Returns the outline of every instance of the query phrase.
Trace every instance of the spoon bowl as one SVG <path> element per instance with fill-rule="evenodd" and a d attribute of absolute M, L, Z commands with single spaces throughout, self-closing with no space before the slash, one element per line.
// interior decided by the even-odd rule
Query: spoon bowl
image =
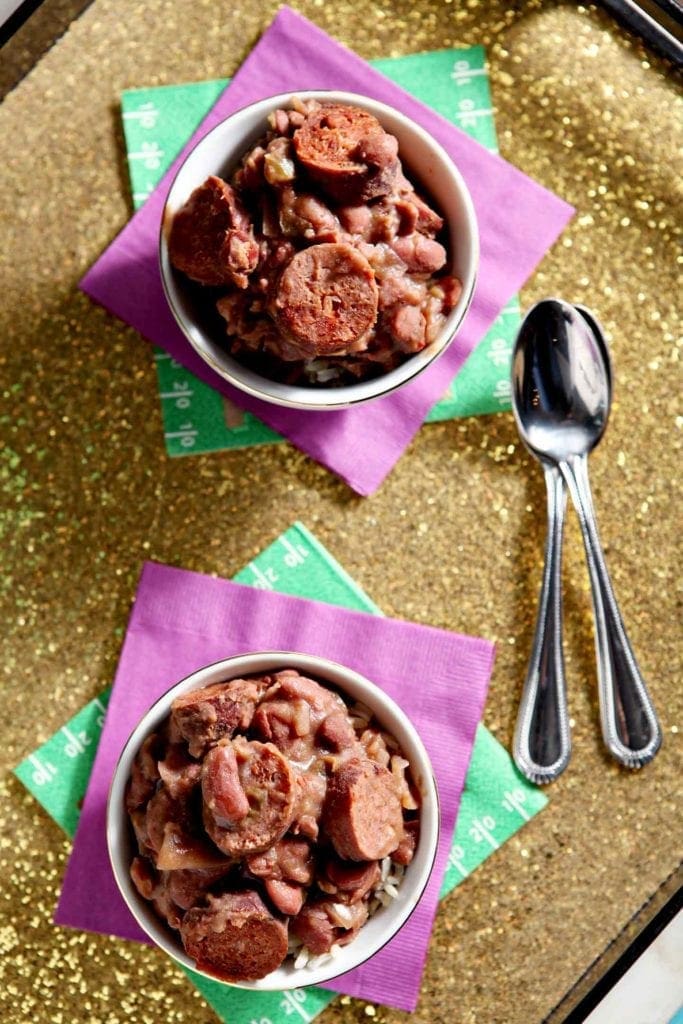
<path fill-rule="evenodd" d="M 522 440 L 534 455 L 557 462 L 586 454 L 597 446 L 606 428 L 611 401 L 611 371 L 595 332 L 583 313 L 566 302 L 548 298 L 530 309 L 520 329 L 513 358 L 513 408 Z"/>

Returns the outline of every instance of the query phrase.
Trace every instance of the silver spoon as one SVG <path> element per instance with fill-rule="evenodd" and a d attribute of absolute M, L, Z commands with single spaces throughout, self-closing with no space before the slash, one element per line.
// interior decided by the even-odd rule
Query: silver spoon
<path fill-rule="evenodd" d="M 545 562 L 534 641 L 515 733 L 513 756 L 520 770 L 535 783 L 552 782 L 566 768 L 571 752 L 562 643 L 562 623 L 561 572 L 563 528 L 566 505 L 566 494 L 564 480 L 557 465 L 530 448 L 531 453 L 542 463 L 546 483 L 548 528 L 546 541 Z M 601 327 L 588 309 L 575 305 L 591 328 L 605 363 L 611 399 L 612 378 L 610 357 Z M 526 418 L 521 411 L 515 394 L 513 406 L 520 433 L 526 444 L 524 425 Z"/>
<path fill-rule="evenodd" d="M 556 463 L 546 458 L 531 445 L 527 430 L 530 411 L 526 403 L 527 395 L 522 386 L 526 364 L 527 335 L 534 320 L 532 308 L 520 327 L 512 359 L 512 406 L 519 433 L 526 447 L 541 462 L 546 486 L 547 506 L 547 526 L 544 567 L 533 643 L 513 740 L 513 757 L 520 771 L 534 783 L 548 783 L 557 778 L 567 766 L 571 752 L 562 643 L 562 603 L 561 580 L 562 544 L 566 499 L 564 480 Z"/>
<path fill-rule="evenodd" d="M 535 305 L 526 316 L 519 333 L 513 358 L 513 408 L 523 441 L 544 467 L 548 489 L 549 524 L 544 580 L 532 655 L 518 720 L 513 753 L 520 769 L 538 781 L 552 781 L 567 764 L 570 748 L 561 640 L 561 606 L 559 570 L 564 502 L 562 480 L 566 482 L 579 515 L 587 554 L 596 623 L 596 644 L 601 722 L 604 740 L 613 757 L 629 767 L 640 767 L 653 758 L 662 742 L 659 723 L 631 649 L 616 602 L 599 541 L 588 480 L 587 455 L 599 443 L 607 423 L 611 399 L 611 369 L 603 336 L 591 313 L 551 298 Z M 536 734 L 542 723 L 555 732 L 544 751 Z M 531 758 L 540 746 L 545 759 L 534 765 Z M 548 751 L 554 750 L 557 756 L 549 763 Z"/>

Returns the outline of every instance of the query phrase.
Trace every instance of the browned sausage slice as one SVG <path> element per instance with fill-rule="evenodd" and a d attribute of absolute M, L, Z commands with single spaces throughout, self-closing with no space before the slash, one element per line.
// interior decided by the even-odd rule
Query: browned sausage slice
<path fill-rule="evenodd" d="M 236 679 L 227 684 L 223 683 L 214 684 L 199 690 L 192 691 L 173 700 L 171 715 L 172 722 L 187 742 L 190 754 L 194 757 L 201 757 L 209 746 L 224 737 L 230 737 L 236 729 L 245 731 L 251 723 L 257 703 L 270 683 L 268 679 Z"/>
<path fill-rule="evenodd" d="M 328 781 L 327 793 L 321 822 L 340 858 L 358 861 L 378 860 L 395 850 L 403 836 L 403 817 L 396 782 L 391 772 L 380 765 L 365 759 L 355 758 L 343 763 Z"/>
<path fill-rule="evenodd" d="M 241 288 L 246 287 L 248 274 L 256 268 L 259 254 L 258 246 L 253 237 L 248 217 L 239 198 L 230 185 L 217 176 L 210 176 L 202 185 L 195 189 L 187 201 L 173 217 L 168 238 L 169 257 L 172 264 L 194 280 L 206 285 L 234 284 Z"/>
<path fill-rule="evenodd" d="M 239 784 L 248 803 L 248 812 L 240 818 L 226 819 L 204 800 L 203 815 L 205 828 L 212 841 L 228 856 L 240 856 L 265 850 L 285 834 L 293 818 L 296 789 L 294 773 L 287 760 L 273 744 L 246 740 L 241 736 L 230 742 L 236 758 Z"/>
<path fill-rule="evenodd" d="M 195 960 L 197 968 L 227 982 L 253 981 L 264 977 L 279 967 L 287 955 L 288 941 L 286 924 L 272 915 L 256 892 L 246 891 L 208 897 L 206 906 L 192 908 L 186 912 L 181 925 L 181 937 L 186 951 Z"/>
<path fill-rule="evenodd" d="M 289 341 L 300 349 L 303 358 L 347 353 L 363 347 L 377 317 L 378 289 L 373 270 L 365 257 L 347 243 L 324 243 L 311 246 L 296 254 L 282 272 L 271 306 L 272 315 Z"/>
<path fill-rule="evenodd" d="M 302 126 L 295 131 L 293 139 L 296 156 L 311 178 L 331 197 L 340 202 L 357 202 L 364 201 L 390 193 L 398 175 L 398 143 L 394 136 L 387 134 L 373 115 L 357 107 L 335 104 L 324 105 L 307 116 Z"/>

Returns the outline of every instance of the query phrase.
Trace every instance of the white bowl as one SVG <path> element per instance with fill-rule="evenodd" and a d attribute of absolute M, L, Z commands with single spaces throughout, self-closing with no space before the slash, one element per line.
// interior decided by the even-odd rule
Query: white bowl
<path fill-rule="evenodd" d="M 359 674 L 335 662 L 299 653 L 274 651 L 254 653 L 233 657 L 198 670 L 168 690 L 145 714 L 127 741 L 113 775 L 107 806 L 107 844 L 114 876 L 125 902 L 140 926 L 157 945 L 183 966 L 201 974 L 185 951 L 178 934 L 165 925 L 148 902 L 141 897 L 130 879 L 129 868 L 137 850 L 125 805 L 125 790 L 135 756 L 145 738 L 156 729 L 169 714 L 173 700 L 186 692 L 245 675 L 292 667 L 307 675 L 329 683 L 353 701 L 360 700 L 372 710 L 383 729 L 395 737 L 410 763 L 412 777 L 421 794 L 420 832 L 417 848 L 398 890 L 398 896 L 371 916 L 351 943 L 341 948 L 338 956 L 317 968 L 294 969 L 292 957 L 262 980 L 242 983 L 236 987 L 265 991 L 278 991 L 326 982 L 358 966 L 377 952 L 396 934 L 415 908 L 428 882 L 433 866 L 438 842 L 440 819 L 438 796 L 430 760 L 415 728 L 400 707 L 378 687 Z"/>
<path fill-rule="evenodd" d="M 177 323 L 198 354 L 217 373 L 239 389 L 261 400 L 293 408 L 323 410 L 343 408 L 380 397 L 402 386 L 431 364 L 448 346 L 463 321 L 473 295 L 479 259 L 479 243 L 476 217 L 472 201 L 462 176 L 442 147 L 421 127 L 394 108 L 364 96 L 348 92 L 310 90 L 272 96 L 241 109 L 216 126 L 194 148 L 179 169 L 167 196 L 160 235 L 160 269 L 165 294 Z M 212 174 L 228 178 L 244 154 L 266 133 L 268 113 L 280 107 L 289 107 L 293 94 L 305 99 L 354 105 L 371 112 L 399 142 L 399 154 L 407 175 L 419 191 L 432 199 L 444 217 L 448 239 L 449 269 L 463 283 L 462 294 L 433 343 L 381 377 L 341 387 L 304 387 L 282 384 L 244 367 L 219 344 L 218 337 L 205 328 L 184 276 L 171 267 L 165 234 L 172 216 L 181 208 L 194 190 Z"/>

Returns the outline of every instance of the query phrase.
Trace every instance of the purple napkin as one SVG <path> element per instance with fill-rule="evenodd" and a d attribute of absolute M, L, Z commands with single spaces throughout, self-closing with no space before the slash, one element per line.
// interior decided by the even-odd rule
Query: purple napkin
<path fill-rule="evenodd" d="M 342 477 L 357 493 L 368 494 L 376 489 L 404 451 L 432 406 L 445 393 L 451 380 L 509 299 L 520 288 L 569 219 L 573 209 L 500 158 L 492 154 L 292 10 L 284 6 L 152 195 L 81 282 L 82 290 L 168 352 L 194 374 L 270 425 L 309 455 Z M 479 278 L 472 306 L 455 342 L 437 362 L 404 388 L 380 400 L 347 410 L 334 412 L 307 412 L 287 409 L 259 401 L 230 386 L 201 360 L 177 326 L 163 294 L 158 265 L 158 238 L 161 213 L 172 179 L 188 151 L 214 126 L 237 109 L 272 94 L 314 88 L 338 88 L 361 93 L 398 108 L 430 132 L 454 159 L 470 189 L 479 221 L 481 256 Z"/>
<path fill-rule="evenodd" d="M 389 693 L 413 720 L 432 759 L 441 802 L 442 824 L 435 867 L 421 903 L 397 936 L 368 962 L 327 986 L 340 992 L 410 1010 L 416 1005 L 425 958 L 476 728 L 482 712 L 493 660 L 493 645 L 480 639 L 284 595 L 153 563 L 145 563 L 121 655 L 104 726 L 55 917 L 55 923 L 147 942 L 119 894 L 108 861 L 105 834 L 106 801 L 113 770 L 128 736 L 148 707 L 174 683 L 204 665 L 239 653 L 276 648 L 328 657 L 361 672 Z"/>

